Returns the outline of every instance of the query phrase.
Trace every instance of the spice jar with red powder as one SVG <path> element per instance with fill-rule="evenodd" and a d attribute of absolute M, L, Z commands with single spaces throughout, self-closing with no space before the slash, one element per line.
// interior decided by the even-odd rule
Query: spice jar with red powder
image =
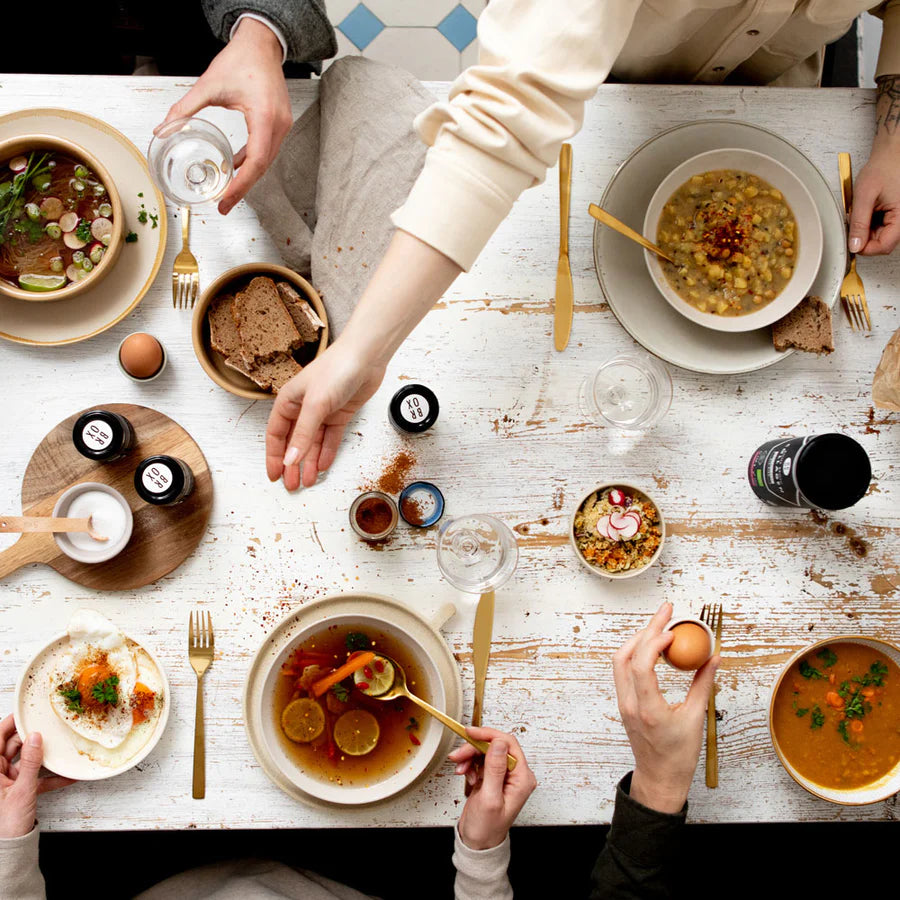
<path fill-rule="evenodd" d="M 390 496 L 379 491 L 367 491 L 357 497 L 351 507 L 349 516 L 351 527 L 362 539 L 369 541 L 377 541 L 382 540 L 389 536 L 396 527 L 399 517 L 399 512 L 396 504 Z"/>

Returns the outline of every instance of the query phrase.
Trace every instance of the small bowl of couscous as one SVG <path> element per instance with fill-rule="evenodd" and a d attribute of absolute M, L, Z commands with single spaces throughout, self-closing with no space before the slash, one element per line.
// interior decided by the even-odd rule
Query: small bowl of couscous
<path fill-rule="evenodd" d="M 664 520 L 657 504 L 643 491 L 631 485 L 618 482 L 599 486 L 586 495 L 575 509 L 570 526 L 570 540 L 578 560 L 591 572 L 612 579 L 623 579 L 633 577 L 648 569 L 657 559 L 664 543 L 665 531 Z"/>
<path fill-rule="evenodd" d="M 704 152 L 677 166 L 656 189 L 646 212 L 643 233 L 675 261 L 671 263 L 645 251 L 645 258 L 651 277 L 664 298 L 679 313 L 697 324 L 717 331 L 744 332 L 768 326 L 787 314 L 808 294 L 819 270 L 824 243 L 820 216 L 812 196 L 799 178 L 775 159 L 753 151 L 733 148 Z"/>

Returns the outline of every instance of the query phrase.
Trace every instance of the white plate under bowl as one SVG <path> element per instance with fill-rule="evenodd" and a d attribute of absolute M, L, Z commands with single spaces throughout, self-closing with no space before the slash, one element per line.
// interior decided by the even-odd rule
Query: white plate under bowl
<path fill-rule="evenodd" d="M 812 651 L 837 643 L 848 643 L 862 645 L 883 654 L 900 667 L 900 648 L 889 642 L 861 635 L 828 637 L 799 650 L 787 661 L 773 684 L 770 696 L 768 722 L 769 736 L 779 760 L 789 775 L 802 787 L 815 796 L 834 803 L 847 806 L 864 805 L 882 801 L 900 792 L 900 762 L 875 782 L 857 788 L 841 789 L 822 786 L 800 774 L 785 756 L 775 737 L 773 719 L 775 698 L 779 687 L 794 663 Z"/>
<path fill-rule="evenodd" d="M 795 147 L 777 135 L 757 126 L 730 120 L 713 119 L 683 124 L 669 129 L 642 144 L 621 164 L 604 191 L 598 204 L 639 232 L 648 204 L 659 183 L 680 163 L 709 149 L 737 146 L 763 153 L 781 162 L 802 181 L 816 202 L 823 228 L 823 254 L 819 272 L 810 290 L 831 306 L 836 301 L 847 263 L 846 235 L 843 215 L 835 197 L 819 170 Z M 778 362 L 795 351 L 777 352 L 773 346 L 770 328 L 731 334 L 705 328 L 677 313 L 661 296 L 649 274 L 641 247 L 597 222 L 594 231 L 594 259 L 599 282 L 609 306 L 627 332 L 651 353 L 683 369 L 708 374 L 735 374 L 758 370 Z"/>
<path fill-rule="evenodd" d="M 699 154 L 676 167 L 660 184 L 649 203 L 644 221 L 644 235 L 654 243 L 657 238 L 659 220 L 666 204 L 675 192 L 693 176 L 712 171 L 735 170 L 757 176 L 781 192 L 795 219 L 797 238 L 792 277 L 778 296 L 763 307 L 740 316 L 724 316 L 702 311 L 679 296 L 667 279 L 660 258 L 645 250 L 645 260 L 652 279 L 663 296 L 676 311 L 701 326 L 723 332 L 744 332 L 769 326 L 786 315 L 807 296 L 818 271 L 822 255 L 822 224 L 816 205 L 809 191 L 800 179 L 784 166 L 768 155 L 739 148 L 724 148 Z"/>
<path fill-rule="evenodd" d="M 314 805 L 334 806 L 359 806 L 382 802 L 410 788 L 441 764 L 456 738 L 436 721 L 429 721 L 420 745 L 398 772 L 382 780 L 360 787 L 338 786 L 307 773 L 286 753 L 279 735 L 273 708 L 273 696 L 281 668 L 296 647 L 311 635 L 330 625 L 357 625 L 363 630 L 380 631 L 403 643 L 421 668 L 428 683 L 429 696 L 422 697 L 458 720 L 462 711 L 462 687 L 458 668 L 446 642 L 435 627 L 413 610 L 388 597 L 366 594 L 343 594 L 305 604 L 282 620 L 265 640 L 251 663 L 244 692 L 244 719 L 250 744 L 262 768 L 275 784 L 295 799 Z"/>
<path fill-rule="evenodd" d="M 22 671 L 15 688 L 14 715 L 18 733 L 23 741 L 28 733 L 39 731 L 43 737 L 44 767 L 57 774 L 83 781 L 105 779 L 127 772 L 148 756 L 158 743 L 167 725 L 171 702 L 171 694 L 167 677 L 158 658 L 146 644 L 135 641 L 147 654 L 159 672 L 163 695 L 163 704 L 154 733 L 140 751 L 125 763 L 117 767 L 105 766 L 78 752 L 70 737 L 70 731 L 51 707 L 49 696 L 54 661 L 60 653 L 64 652 L 69 642 L 68 634 L 64 633 L 53 638 L 35 654 Z"/>

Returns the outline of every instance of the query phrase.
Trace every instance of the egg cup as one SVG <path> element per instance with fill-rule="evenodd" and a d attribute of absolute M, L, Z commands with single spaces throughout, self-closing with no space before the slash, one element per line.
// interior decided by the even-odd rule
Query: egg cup
<path fill-rule="evenodd" d="M 72 486 L 61 495 L 55 504 L 53 512 L 53 517 L 65 517 L 73 500 L 82 494 L 91 491 L 96 491 L 110 495 L 116 499 L 125 512 L 126 523 L 121 535 L 116 541 L 110 540 L 104 543 L 98 542 L 97 551 L 88 551 L 75 546 L 65 532 L 53 534 L 53 538 L 62 552 L 75 561 L 90 564 L 106 562 L 120 553 L 128 543 L 131 537 L 133 528 L 133 516 L 131 508 L 123 495 L 109 485 L 95 482 L 84 482 Z"/>
<path fill-rule="evenodd" d="M 137 377 L 128 372 L 122 363 L 121 356 L 122 347 L 128 339 L 143 332 L 130 333 L 124 337 L 118 346 L 116 354 L 117 365 L 123 375 L 134 382 L 139 383 L 147 383 L 152 381 L 159 377 L 165 369 L 167 364 L 167 354 L 164 345 L 157 338 L 162 354 L 162 361 L 157 371 L 152 375 L 142 378 Z"/>
<path fill-rule="evenodd" d="M 683 616 L 670 620 L 663 630 L 663 633 L 671 631 L 680 624 L 693 624 L 698 626 L 706 632 L 709 642 L 709 650 L 707 655 L 701 664 L 695 668 L 700 669 L 714 654 L 715 640 L 713 631 L 707 623 L 694 616 Z M 678 671 L 693 671 L 673 665 L 669 660 L 665 650 L 662 655 L 666 663 L 672 668 Z"/>

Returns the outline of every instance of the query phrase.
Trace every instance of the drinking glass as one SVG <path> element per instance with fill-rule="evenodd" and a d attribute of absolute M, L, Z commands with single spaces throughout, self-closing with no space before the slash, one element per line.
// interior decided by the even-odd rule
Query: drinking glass
<path fill-rule="evenodd" d="M 437 544 L 437 560 L 440 571 L 451 584 L 464 592 L 481 594 L 499 588 L 509 580 L 516 568 L 518 557 L 518 546 L 514 534 L 504 523 L 489 515 L 474 514 L 461 516 L 448 520 L 440 528 Z"/>
<path fill-rule="evenodd" d="M 147 155 L 153 180 L 168 199 L 180 207 L 192 207 L 219 199 L 232 179 L 234 169 L 232 150 L 227 138 L 216 126 L 205 120 L 197 118 L 180 118 L 169 123 L 151 140 Z"/>
<path fill-rule="evenodd" d="M 646 354 L 634 353 L 622 354 L 604 362 L 593 375 L 585 378 L 580 387 L 579 402 L 582 413 L 600 424 L 604 422 L 628 430 L 644 430 L 655 426 L 668 411 L 672 398 L 672 381 L 667 369 L 660 361 Z"/>

